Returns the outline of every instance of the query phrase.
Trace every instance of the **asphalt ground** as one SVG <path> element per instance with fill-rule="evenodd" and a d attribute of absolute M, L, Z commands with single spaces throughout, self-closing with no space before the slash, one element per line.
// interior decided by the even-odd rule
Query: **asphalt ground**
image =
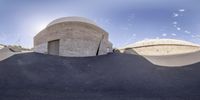
<path fill-rule="evenodd" d="M 162 99 L 167 100 L 200 100 L 200 63 L 195 64 L 187 66 L 174 68 L 170 67 L 163 67 L 154 65 L 141 56 L 135 55 L 124 54 L 116 53 L 111 53 L 107 55 L 100 56 L 94 57 L 63 57 L 47 55 L 36 53 L 27 53 L 23 54 L 18 54 L 10 57 L 0 62 L 0 100 L 158 100 Z"/>

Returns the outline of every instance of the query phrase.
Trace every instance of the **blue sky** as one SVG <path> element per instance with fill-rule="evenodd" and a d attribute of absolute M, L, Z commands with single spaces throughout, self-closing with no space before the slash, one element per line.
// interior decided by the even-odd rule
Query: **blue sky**
<path fill-rule="evenodd" d="M 0 44 L 11 44 L 21 45 L 29 48 L 33 47 L 33 37 L 40 31 L 49 23 L 53 20 L 61 17 L 72 16 L 79 16 L 88 18 L 94 21 L 101 27 L 109 33 L 110 37 L 109 36 L 110 41 L 114 44 L 114 47 L 120 47 L 125 45 L 131 43 L 146 39 L 163 38 L 169 38 L 185 40 L 200 44 L 200 0 L 0 0 Z"/>

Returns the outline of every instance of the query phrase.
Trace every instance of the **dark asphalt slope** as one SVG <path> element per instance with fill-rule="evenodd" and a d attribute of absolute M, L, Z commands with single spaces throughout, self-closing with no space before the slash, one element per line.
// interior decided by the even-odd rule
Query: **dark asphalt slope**
<path fill-rule="evenodd" d="M 200 99 L 200 63 L 192 65 L 179 68 L 170 68 L 157 66 L 152 64 L 140 56 L 123 54 L 119 54 L 115 53 L 102 56 L 95 57 L 75 58 L 62 57 L 46 55 L 35 53 L 28 53 L 24 54 L 19 54 L 11 57 L 5 60 L 0 62 L 0 100 L 67 100 L 94 100 L 98 99 L 107 100 L 112 100 L 121 99 L 119 100 L 129 99 L 131 100 L 136 98 L 141 100 L 146 99 L 153 99 L 151 100 L 167 98 L 174 99 Z"/>

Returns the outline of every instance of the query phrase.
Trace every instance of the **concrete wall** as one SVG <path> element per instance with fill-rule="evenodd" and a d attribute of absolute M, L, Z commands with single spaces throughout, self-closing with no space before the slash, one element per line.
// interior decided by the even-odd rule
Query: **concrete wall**
<path fill-rule="evenodd" d="M 4 46 L 0 44 L 0 49 L 4 48 Z"/>
<path fill-rule="evenodd" d="M 34 46 L 33 51 L 35 52 L 47 54 L 48 52 L 48 43 L 44 43 Z"/>
<path fill-rule="evenodd" d="M 111 51 L 112 51 L 112 45 L 108 40 L 108 33 L 103 30 L 97 26 L 88 23 L 78 22 L 62 22 L 64 23 L 60 23 L 50 26 L 49 26 L 34 37 L 34 50 L 35 52 L 44 53 L 46 54 L 48 51 L 48 41 L 56 40 L 59 39 L 60 41 L 59 55 L 62 56 L 72 56 L 77 57 L 92 56 L 96 56 L 96 54 L 99 44 L 100 44 L 99 56 L 100 55 L 106 54 Z"/>
<path fill-rule="evenodd" d="M 169 45 L 163 45 L 147 46 L 131 48 L 123 49 L 120 50 L 121 53 L 132 54 L 140 55 L 142 56 L 152 63 L 156 65 L 170 67 L 181 67 L 192 64 L 200 62 L 200 47 L 198 46 L 188 45 L 176 44 L 173 44 Z"/>
<path fill-rule="evenodd" d="M 6 47 L 1 49 L 0 50 L 0 61 L 4 60 L 14 55 L 15 53 L 11 51 L 10 51 L 8 47 Z"/>

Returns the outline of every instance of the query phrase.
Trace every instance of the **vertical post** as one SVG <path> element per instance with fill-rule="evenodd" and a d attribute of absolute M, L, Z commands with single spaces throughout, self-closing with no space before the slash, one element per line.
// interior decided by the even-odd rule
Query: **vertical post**
<path fill-rule="evenodd" d="M 101 45 L 102 42 L 104 38 L 104 33 L 101 38 L 97 49 L 96 56 L 100 55 L 99 54 L 100 49 Z"/>

